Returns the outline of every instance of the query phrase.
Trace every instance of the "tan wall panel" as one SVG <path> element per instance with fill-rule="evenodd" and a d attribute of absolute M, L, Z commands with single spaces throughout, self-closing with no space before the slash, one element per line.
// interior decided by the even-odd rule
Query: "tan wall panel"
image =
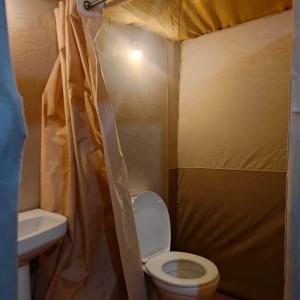
<path fill-rule="evenodd" d="M 287 139 L 291 36 L 291 10 L 276 15 L 263 18 L 228 29 L 183 42 L 180 87 L 178 140 L 178 165 L 182 168 L 212 168 L 260 170 L 286 170 L 287 154 Z"/>
<path fill-rule="evenodd" d="M 118 131 L 129 174 L 129 182 L 130 194 L 135 195 L 146 190 L 152 190 L 166 197 L 167 193 L 167 153 L 168 147 L 167 143 L 168 127 L 167 111 L 168 101 L 168 88 L 166 42 L 160 37 L 132 26 L 122 26 L 106 22 L 102 28 L 98 38 L 98 49 L 104 76 L 116 113 Z M 143 58 L 139 61 L 131 60 L 131 51 L 136 47 L 143 51 Z"/>
<path fill-rule="evenodd" d="M 19 91 L 23 98 L 27 125 L 29 135 L 25 147 L 22 175 L 19 208 L 21 211 L 33 208 L 39 207 L 40 199 L 39 187 L 40 185 L 40 137 L 41 115 L 41 97 L 57 54 L 56 37 L 56 32 L 54 20 L 53 10 L 57 5 L 57 1 L 43 0 L 28 0 L 24 1 L 12 0 L 6 1 L 10 44 L 11 51 L 15 74 Z"/>
<path fill-rule="evenodd" d="M 241 299 L 270 300 L 283 300 L 283 274 L 284 252 L 285 190 L 286 172 L 241 171 L 196 169 L 179 169 L 177 216 L 177 227 L 176 249 L 201 255 L 210 259 L 217 264 L 221 277 L 220 289 Z"/>

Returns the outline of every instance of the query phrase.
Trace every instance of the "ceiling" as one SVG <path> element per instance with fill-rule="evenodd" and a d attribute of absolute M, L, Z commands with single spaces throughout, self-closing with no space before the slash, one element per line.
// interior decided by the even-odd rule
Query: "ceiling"
<path fill-rule="evenodd" d="M 258 18 L 264 16 L 277 13 L 292 7 L 292 0 L 132 0 L 116 6 L 112 6 L 105 9 L 105 16 L 116 22 L 126 24 L 132 24 L 156 33 L 166 38 L 173 40 L 183 40 L 197 37 L 204 34 L 233 26 L 243 22 Z"/>

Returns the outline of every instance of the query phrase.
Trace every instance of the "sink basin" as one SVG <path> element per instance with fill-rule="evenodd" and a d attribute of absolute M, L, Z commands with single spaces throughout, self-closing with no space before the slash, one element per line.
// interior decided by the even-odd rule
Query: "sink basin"
<path fill-rule="evenodd" d="M 19 258 L 37 252 L 41 248 L 43 248 L 48 245 L 49 246 L 60 238 L 65 234 L 66 230 L 66 217 L 58 214 L 45 211 L 41 209 L 33 209 L 35 210 L 26 211 L 18 214 L 18 254 Z"/>
<path fill-rule="evenodd" d="M 41 209 L 33 209 L 35 210 L 26 211 L 18 214 L 18 241 L 17 239 L 19 261 L 18 276 L 18 300 L 31 300 L 30 289 L 29 261 L 43 252 L 52 246 L 63 237 L 66 232 L 67 226 L 67 218 L 58 214 L 45 211 Z"/>

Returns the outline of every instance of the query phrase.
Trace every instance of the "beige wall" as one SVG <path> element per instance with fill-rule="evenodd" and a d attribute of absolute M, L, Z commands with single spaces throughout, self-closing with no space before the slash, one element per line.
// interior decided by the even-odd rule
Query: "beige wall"
<path fill-rule="evenodd" d="M 158 36 L 132 26 L 122 26 L 107 22 L 103 26 L 98 39 L 98 49 L 104 77 L 116 112 L 117 126 L 121 144 L 129 174 L 129 188 L 132 196 L 146 190 L 152 190 L 165 197 L 167 193 L 167 179 L 168 121 L 167 115 L 168 111 L 168 86 L 166 41 Z M 143 57 L 138 61 L 131 60 L 131 52 L 136 46 L 143 51 Z"/>
<path fill-rule="evenodd" d="M 57 1 L 52 0 L 28 0 L 24 1 L 14 0 L 6 0 L 9 34 L 11 51 L 17 85 L 20 93 L 23 99 L 28 132 L 28 137 L 25 148 L 23 164 L 19 210 L 24 210 L 39 207 L 40 163 L 40 144 L 41 98 L 45 85 L 56 57 L 56 33 L 53 13 L 53 9 L 57 6 Z"/>
<path fill-rule="evenodd" d="M 184 41 L 182 49 L 179 114 L 180 118 L 178 134 L 178 166 L 184 168 L 193 167 L 281 171 L 286 170 L 287 156 L 287 121 L 288 111 L 290 56 L 291 40 L 291 10 L 272 16 L 263 18 L 237 26 L 231 29 L 209 34 L 194 40 Z"/>
<path fill-rule="evenodd" d="M 288 11 L 275 15 L 259 19 L 228 29 L 183 42 L 181 60 L 178 136 L 178 168 L 174 176 L 178 175 L 178 198 L 173 207 L 177 207 L 176 222 L 176 249 L 203 255 L 216 263 L 221 273 L 220 289 L 238 298 L 261 300 L 269 299 L 278 300 L 283 298 L 284 229 L 286 167 L 287 161 L 287 142 L 292 12 Z"/>

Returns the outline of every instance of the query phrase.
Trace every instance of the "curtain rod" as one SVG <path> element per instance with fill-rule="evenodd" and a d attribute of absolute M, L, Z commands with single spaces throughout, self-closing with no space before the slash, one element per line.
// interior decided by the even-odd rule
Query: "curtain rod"
<path fill-rule="evenodd" d="M 84 1 L 84 8 L 87 10 L 89 10 L 95 6 L 96 6 L 100 4 L 105 3 L 106 0 L 97 0 L 93 2 L 92 2 L 88 0 Z"/>

